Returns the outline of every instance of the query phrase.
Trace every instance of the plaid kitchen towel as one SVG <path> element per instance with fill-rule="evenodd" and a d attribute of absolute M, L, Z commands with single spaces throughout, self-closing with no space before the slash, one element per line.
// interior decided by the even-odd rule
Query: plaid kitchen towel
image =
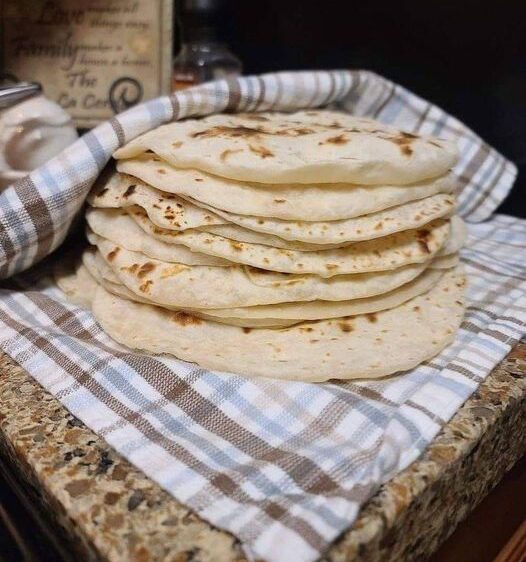
<path fill-rule="evenodd" d="M 281 73 L 214 82 L 142 104 L 97 127 L 54 159 L 0 195 L 0 276 L 6 277 L 24 270 L 59 246 L 93 182 L 117 147 L 163 122 L 221 111 L 283 110 L 331 104 L 350 113 L 373 117 L 410 131 L 456 139 L 462 156 L 455 170 L 461 189 L 460 212 L 469 223 L 469 239 L 462 255 L 469 277 L 469 310 L 453 344 L 432 360 L 405 374 L 382 380 L 316 384 L 255 379 L 208 371 L 176 359 L 131 352 L 105 336 L 88 311 L 67 303 L 49 277 L 35 270 L 12 279 L 0 289 L 0 348 L 12 357 L 81 420 L 159 484 L 214 525 L 229 530 L 241 540 L 249 557 L 276 562 L 314 561 L 340 533 L 352 524 L 360 507 L 382 483 L 413 462 L 466 399 L 526 332 L 526 221 L 492 214 L 511 188 L 516 172 L 515 167 L 456 119 L 399 86 L 372 73 L 363 71 Z"/>

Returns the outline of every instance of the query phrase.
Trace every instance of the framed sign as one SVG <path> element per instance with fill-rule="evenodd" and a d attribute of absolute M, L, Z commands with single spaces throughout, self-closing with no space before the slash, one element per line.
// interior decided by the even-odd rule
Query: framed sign
<path fill-rule="evenodd" d="M 135 104 L 170 91 L 172 67 L 173 0 L 1 0 L 0 7 L 2 73 L 19 80 L 37 81 L 42 84 L 46 96 L 58 103 L 71 114 L 77 127 L 90 127 Z"/>

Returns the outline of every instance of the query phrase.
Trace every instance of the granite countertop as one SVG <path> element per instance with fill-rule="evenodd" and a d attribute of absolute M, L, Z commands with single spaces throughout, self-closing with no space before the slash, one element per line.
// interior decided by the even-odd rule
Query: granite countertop
<path fill-rule="evenodd" d="M 0 355 L 0 459 L 23 488 L 33 508 L 66 546 L 63 551 L 72 559 L 137 562 L 241 562 L 244 558 L 240 545 L 230 534 L 214 528 L 180 504 L 125 460 L 69 413 L 58 401 L 45 391 L 22 369 L 5 355 Z M 494 371 L 444 428 L 422 457 L 388 483 L 366 504 L 353 528 L 344 534 L 325 556 L 327 561 L 393 562 L 400 559 L 406 562 L 425 560 L 526 451 L 526 345 L 523 341 Z"/>

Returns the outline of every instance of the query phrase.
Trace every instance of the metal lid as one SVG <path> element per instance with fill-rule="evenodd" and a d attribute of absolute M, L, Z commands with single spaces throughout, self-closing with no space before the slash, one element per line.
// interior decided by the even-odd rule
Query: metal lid
<path fill-rule="evenodd" d="M 40 84 L 35 82 L 21 82 L 19 83 L 0 86 L 0 109 L 4 109 L 13 105 L 25 99 L 40 93 L 42 92 L 42 88 Z"/>

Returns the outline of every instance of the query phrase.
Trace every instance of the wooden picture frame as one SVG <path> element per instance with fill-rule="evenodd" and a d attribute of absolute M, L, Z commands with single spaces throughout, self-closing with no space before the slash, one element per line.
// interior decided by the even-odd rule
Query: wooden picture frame
<path fill-rule="evenodd" d="M 137 103 L 169 92 L 171 87 L 173 30 L 173 0 L 82 0 L 3 0 L 0 4 L 0 42 L 1 72 L 12 79 L 41 82 L 47 97 L 57 102 L 71 114 L 76 127 L 88 128 Z"/>

